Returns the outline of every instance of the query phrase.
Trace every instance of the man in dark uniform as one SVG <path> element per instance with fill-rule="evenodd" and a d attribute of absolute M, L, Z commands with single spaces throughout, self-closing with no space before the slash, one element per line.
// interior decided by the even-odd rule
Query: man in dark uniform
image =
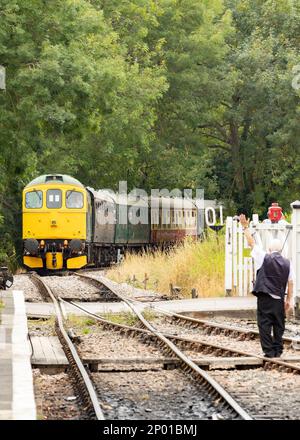
<path fill-rule="evenodd" d="M 6 288 L 10 288 L 13 284 L 13 277 L 11 273 L 7 267 L 1 267 L 0 265 L 0 290 L 6 290 Z"/>
<path fill-rule="evenodd" d="M 293 309 L 293 270 L 289 260 L 281 256 L 282 248 L 281 240 L 275 239 L 270 243 L 269 253 L 266 252 L 257 245 L 250 232 L 249 227 L 249 219 L 248 221 L 243 213 L 240 217 L 240 222 L 243 227 L 245 236 L 249 245 L 252 250 L 251 255 L 256 263 L 257 271 L 257 278 L 253 289 L 253 293 L 257 298 L 257 320 L 260 336 L 261 346 L 266 357 L 280 357 L 283 351 L 283 343 L 282 339 L 285 328 L 285 315 Z M 285 291 L 288 285 L 287 297 Z"/>

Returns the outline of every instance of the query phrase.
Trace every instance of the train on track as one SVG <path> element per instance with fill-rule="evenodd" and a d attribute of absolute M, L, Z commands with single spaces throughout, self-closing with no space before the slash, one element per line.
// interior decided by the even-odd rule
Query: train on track
<path fill-rule="evenodd" d="M 139 197 L 115 194 L 108 190 L 97 191 L 83 185 L 77 180 L 67 175 L 55 174 L 41 176 L 31 181 L 23 190 L 23 265 L 32 270 L 48 270 L 53 271 L 65 269 L 74 270 L 91 265 L 98 267 L 117 261 L 126 250 L 139 250 L 149 247 L 171 245 L 189 236 L 197 239 L 199 220 L 206 206 L 198 208 L 192 199 Z M 205 205 L 215 206 L 215 201 L 205 201 Z"/>

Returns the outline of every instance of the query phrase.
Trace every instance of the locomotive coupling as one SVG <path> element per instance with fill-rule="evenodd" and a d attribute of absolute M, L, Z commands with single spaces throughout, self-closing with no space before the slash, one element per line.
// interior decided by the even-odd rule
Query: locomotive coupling
<path fill-rule="evenodd" d="M 0 290 L 6 290 L 6 288 L 10 288 L 13 284 L 13 277 L 10 271 L 9 271 L 7 267 L 0 267 Z"/>

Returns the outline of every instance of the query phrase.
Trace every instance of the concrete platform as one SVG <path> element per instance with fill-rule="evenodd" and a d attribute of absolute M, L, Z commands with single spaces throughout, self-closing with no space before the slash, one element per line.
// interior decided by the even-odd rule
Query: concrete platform
<path fill-rule="evenodd" d="M 27 338 L 28 334 L 27 321 L 24 298 L 23 293 L 19 291 L 7 292 L 0 291 L 0 300 L 4 306 L 0 312 L 1 321 L 0 326 L 0 420 L 36 420 L 36 407 L 35 403 L 32 372 L 30 359 L 31 355 Z"/>
<path fill-rule="evenodd" d="M 184 300 L 162 301 L 151 303 L 144 302 L 138 305 L 140 310 L 151 307 L 156 307 L 173 312 L 205 317 L 219 314 L 228 315 L 248 316 L 255 313 L 256 309 L 256 299 L 253 295 L 252 297 L 226 297 L 190 299 Z M 82 303 L 76 302 L 92 313 L 118 313 L 128 311 L 128 307 L 122 303 L 106 303 L 94 302 Z M 37 318 L 42 317 L 54 315 L 54 309 L 51 303 L 26 303 L 26 311 L 28 316 Z M 64 304 L 66 314 L 76 314 L 80 315 L 84 313 L 67 304 Z"/>

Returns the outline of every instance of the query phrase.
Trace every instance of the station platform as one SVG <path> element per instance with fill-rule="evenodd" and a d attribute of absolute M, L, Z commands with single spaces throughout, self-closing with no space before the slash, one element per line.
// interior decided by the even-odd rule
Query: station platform
<path fill-rule="evenodd" d="M 8 292 L 0 291 L 0 301 L 1 305 L 0 310 L 0 420 L 36 420 L 36 411 L 31 364 L 31 353 L 28 342 L 28 333 L 26 312 L 23 292 L 19 291 Z"/>
<path fill-rule="evenodd" d="M 205 298 L 178 300 L 147 302 L 139 303 L 137 307 L 141 310 L 148 308 L 156 307 L 171 312 L 186 314 L 197 317 L 210 317 L 215 315 L 236 316 L 240 317 L 244 316 L 254 315 L 256 310 L 256 299 L 253 295 L 248 297 L 225 297 Z M 98 314 L 109 313 L 115 313 L 128 312 L 128 307 L 123 303 L 115 303 L 88 302 L 84 303 L 76 302 L 76 304 L 81 305 L 90 312 Z M 50 303 L 26 303 L 26 308 L 27 316 L 35 318 L 40 318 L 50 316 L 54 314 L 54 306 Z M 84 313 L 70 305 L 64 303 L 65 314 L 83 315 Z"/>

